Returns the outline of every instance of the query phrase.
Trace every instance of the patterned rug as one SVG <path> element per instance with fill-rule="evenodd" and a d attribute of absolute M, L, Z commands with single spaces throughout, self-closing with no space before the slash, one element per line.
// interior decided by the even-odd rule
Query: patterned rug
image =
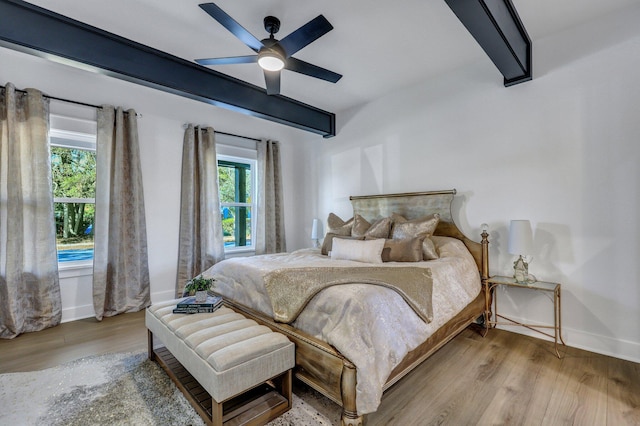
<path fill-rule="evenodd" d="M 149 361 L 145 352 L 111 354 L 84 358 L 46 370 L 23 373 L 0 374 L 0 424 L 16 426 L 23 425 L 153 425 L 203 425 L 202 420 L 162 369 L 154 362 Z M 339 424 L 340 407 L 312 390 L 296 383 L 294 387 L 294 402 L 291 410 L 268 424 L 269 426 L 330 425 Z"/>

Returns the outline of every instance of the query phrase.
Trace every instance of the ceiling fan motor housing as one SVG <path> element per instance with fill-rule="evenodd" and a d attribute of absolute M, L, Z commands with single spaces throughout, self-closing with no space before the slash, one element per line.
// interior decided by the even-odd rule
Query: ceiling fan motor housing
<path fill-rule="evenodd" d="M 273 16 L 268 16 L 264 18 L 264 27 L 267 32 L 272 36 L 279 31 L 280 25 L 280 20 L 277 18 Z"/>

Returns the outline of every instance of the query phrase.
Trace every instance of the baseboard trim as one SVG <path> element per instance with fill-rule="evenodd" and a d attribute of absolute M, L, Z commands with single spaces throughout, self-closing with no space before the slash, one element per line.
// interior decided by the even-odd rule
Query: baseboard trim
<path fill-rule="evenodd" d="M 62 323 L 95 317 L 95 311 L 92 304 L 91 304 L 69 307 L 62 310 L 62 317 L 61 321 Z M 152 293 L 151 298 L 152 302 L 160 302 L 175 299 L 175 291 L 163 291 L 161 292 Z"/>
<path fill-rule="evenodd" d="M 69 307 L 62 310 L 62 316 L 61 323 L 69 322 L 82 319 L 94 317 L 95 315 L 95 311 L 93 305 L 86 305 Z"/>
<path fill-rule="evenodd" d="M 151 296 L 152 303 L 156 303 L 176 299 L 175 292 L 175 290 L 171 290 L 169 291 L 165 291 L 152 293 Z"/>
<path fill-rule="evenodd" d="M 568 346 L 584 350 L 633 362 L 640 363 L 640 343 L 608 337 L 566 327 L 563 327 L 562 332 L 563 339 Z M 543 340 L 552 341 L 554 340 L 524 327 L 504 325 L 501 325 L 496 328 L 525 335 Z M 526 323 L 527 319 L 512 318 L 519 322 Z"/>

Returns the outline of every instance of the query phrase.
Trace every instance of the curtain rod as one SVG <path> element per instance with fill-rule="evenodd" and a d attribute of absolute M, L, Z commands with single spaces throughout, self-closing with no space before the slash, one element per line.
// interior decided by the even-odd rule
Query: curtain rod
<path fill-rule="evenodd" d="M 241 138 L 258 142 L 262 141 L 261 140 L 261 139 L 230 133 L 227 132 L 214 130 L 214 133 L 217 134 L 229 136 L 234 137 Z M 182 127 L 185 129 L 190 125 L 188 123 L 184 123 Z M 197 125 L 193 127 L 199 127 L 203 128 L 206 127 L 210 127 L 208 126 L 197 126 Z"/>
<path fill-rule="evenodd" d="M 103 107 L 95 105 L 67 99 L 51 96 L 44 93 L 43 92 L 43 96 L 49 99 L 65 102 L 98 109 L 100 109 Z M 22 93 L 27 93 L 26 90 L 19 89 L 15 88 L 15 91 Z M 3 86 L 0 86 L 2 89 L 6 89 L 6 85 L 1 85 Z"/>
<path fill-rule="evenodd" d="M 70 103 L 83 106 L 90 107 L 97 109 L 102 109 L 102 106 L 99 106 L 91 104 L 81 102 L 57 97 L 51 96 L 44 94 L 44 96 L 52 100 L 62 101 L 63 102 Z"/>
<path fill-rule="evenodd" d="M 102 109 L 102 106 L 95 105 L 78 101 L 52 96 L 43 93 L 43 97 L 53 100 L 74 104 L 82 106 L 89 107 L 97 109 Z M 26 90 L 23 90 L 15 88 L 15 91 L 22 93 L 27 93 Z M 137 118 L 142 118 L 142 113 L 136 113 Z M 6 89 L 6 86 L 2 85 L 1 88 Z M 125 113 L 128 111 L 124 111 Z"/>
<path fill-rule="evenodd" d="M 259 142 L 261 139 L 251 137 L 240 135 L 229 133 L 221 131 L 215 131 L 214 129 L 214 133 L 224 135 L 235 137 L 242 138 Z"/>
<path fill-rule="evenodd" d="M 102 109 L 102 106 L 99 106 L 68 99 L 51 96 L 44 94 L 42 95 L 50 99 L 65 102 L 98 109 Z M 224 135 L 252 140 L 257 142 L 261 141 L 261 139 L 240 135 L 235 134 L 221 131 L 214 131 L 214 133 Z M 15 90 L 22 93 L 26 93 L 27 91 L 15 88 Z M 142 118 L 142 114 L 136 113 L 137 117 Z M 2 85 L 3 90 L 7 86 Z"/>

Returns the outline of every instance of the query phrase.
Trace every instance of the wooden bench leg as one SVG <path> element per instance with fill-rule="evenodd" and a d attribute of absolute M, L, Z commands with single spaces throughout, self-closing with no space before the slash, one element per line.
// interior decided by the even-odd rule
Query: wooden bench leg
<path fill-rule="evenodd" d="M 215 426 L 222 426 L 223 424 L 223 404 L 221 403 L 216 402 L 215 399 L 211 398 L 212 406 L 212 422 L 211 424 Z"/>
<path fill-rule="evenodd" d="M 153 340 L 153 333 L 148 329 L 147 328 L 148 340 L 148 359 L 153 360 L 154 360 L 155 356 L 153 345 L 154 345 Z"/>
<path fill-rule="evenodd" d="M 292 407 L 292 378 L 293 376 L 291 368 L 285 372 L 271 381 L 274 387 L 288 402 L 287 410 Z"/>
<path fill-rule="evenodd" d="M 283 378 L 283 385 L 281 389 L 281 393 L 288 401 L 288 409 L 292 408 L 292 369 L 289 369 L 285 374 Z"/>

